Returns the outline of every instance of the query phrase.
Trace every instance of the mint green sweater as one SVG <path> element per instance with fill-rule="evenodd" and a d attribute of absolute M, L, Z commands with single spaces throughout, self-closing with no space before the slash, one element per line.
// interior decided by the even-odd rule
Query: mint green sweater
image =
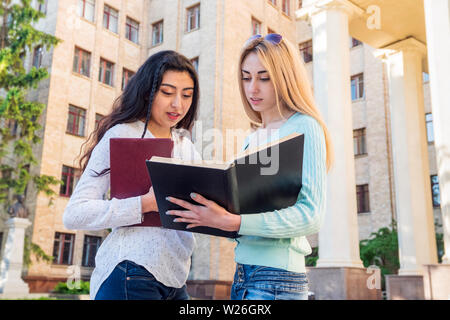
<path fill-rule="evenodd" d="M 279 134 L 271 139 L 282 138 L 293 133 L 303 133 L 305 138 L 304 143 L 304 151 L 302 181 L 302 187 L 296 202 L 293 206 L 274 211 L 261 213 L 241 215 L 241 224 L 239 232 L 242 236 L 236 239 L 237 243 L 235 250 L 235 259 L 237 263 L 273 267 L 295 272 L 305 272 L 305 256 L 311 254 L 311 248 L 305 236 L 318 232 L 325 214 L 326 190 L 326 148 L 323 130 L 319 123 L 313 118 L 307 115 L 296 113 L 287 120 L 279 129 Z M 248 144 L 249 136 L 244 145 L 244 149 Z M 266 142 L 260 141 L 260 145 Z"/>

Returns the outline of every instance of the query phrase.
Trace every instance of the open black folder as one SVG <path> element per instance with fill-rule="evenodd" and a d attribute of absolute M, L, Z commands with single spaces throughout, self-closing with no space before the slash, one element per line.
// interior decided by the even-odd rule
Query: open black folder
<path fill-rule="evenodd" d="M 154 156 L 146 162 L 153 186 L 163 227 L 171 229 L 182 230 L 230 238 L 234 238 L 238 236 L 237 232 L 229 232 L 213 228 L 205 227 L 185 228 L 187 224 L 174 222 L 175 216 L 164 214 L 169 210 L 186 210 L 168 201 L 166 197 L 170 196 L 188 201 L 194 204 L 199 205 L 190 198 L 190 193 L 197 193 L 218 204 L 234 214 L 248 214 L 266 212 L 289 207 L 296 203 L 302 184 L 302 174 L 304 134 L 293 134 L 254 150 L 249 150 L 242 154 L 230 163 L 213 163 L 206 161 L 186 161 Z"/>

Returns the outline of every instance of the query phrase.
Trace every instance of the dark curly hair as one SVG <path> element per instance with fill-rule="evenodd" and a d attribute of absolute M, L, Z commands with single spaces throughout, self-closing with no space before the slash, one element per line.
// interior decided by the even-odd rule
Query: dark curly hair
<path fill-rule="evenodd" d="M 196 71 L 191 62 L 184 56 L 174 51 L 169 50 L 159 52 L 149 57 L 136 73 L 129 81 L 121 95 L 114 101 L 111 113 L 100 120 L 97 127 L 91 134 L 80 150 L 79 166 L 83 172 L 86 168 L 93 150 L 98 143 L 109 129 L 118 124 L 134 122 L 146 118 L 145 127 L 142 137 L 144 137 L 151 114 L 151 110 L 154 98 L 161 84 L 164 73 L 169 70 L 183 72 L 188 72 L 194 83 L 194 90 L 192 99 L 192 103 L 187 114 L 176 126 L 177 129 L 183 129 L 190 130 L 196 118 L 199 98 L 199 93 L 198 76 Z M 100 176 L 109 172 L 109 167 L 96 175 Z M 85 147 L 87 151 L 81 153 Z"/>

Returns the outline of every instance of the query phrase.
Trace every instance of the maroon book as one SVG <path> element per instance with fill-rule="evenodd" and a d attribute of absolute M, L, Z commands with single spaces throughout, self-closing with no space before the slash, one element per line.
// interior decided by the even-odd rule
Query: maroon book
<path fill-rule="evenodd" d="M 151 159 L 151 156 L 172 157 L 173 143 L 172 139 L 154 138 L 110 138 L 110 190 L 111 198 L 122 199 L 143 195 L 147 193 L 152 185 L 145 161 Z M 161 223 L 159 213 L 155 212 L 146 212 L 144 216 L 143 222 L 139 224 L 129 226 L 154 226 L 161 227 Z"/>

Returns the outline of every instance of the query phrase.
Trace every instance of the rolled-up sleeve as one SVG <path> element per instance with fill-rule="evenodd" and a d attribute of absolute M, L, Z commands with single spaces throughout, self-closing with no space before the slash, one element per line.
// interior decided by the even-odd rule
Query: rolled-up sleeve
<path fill-rule="evenodd" d="M 95 172 L 99 172 L 110 167 L 109 139 L 113 137 L 119 137 L 113 127 L 103 137 L 93 150 L 87 166 L 80 178 L 68 203 L 64 212 L 63 219 L 63 223 L 67 229 L 94 230 L 99 230 L 136 224 L 141 222 L 142 213 L 140 196 L 123 199 L 106 199 L 110 186 L 110 175 L 97 176 Z"/>

